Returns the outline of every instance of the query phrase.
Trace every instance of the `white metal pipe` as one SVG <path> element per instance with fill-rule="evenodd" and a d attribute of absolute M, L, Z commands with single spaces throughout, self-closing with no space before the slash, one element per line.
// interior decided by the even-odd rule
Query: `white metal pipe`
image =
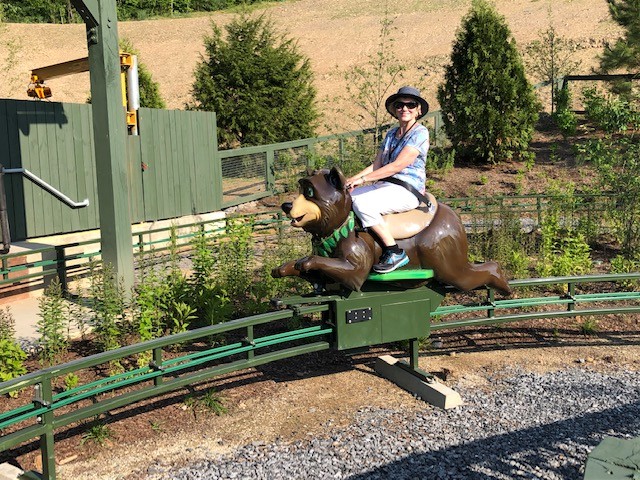
<path fill-rule="evenodd" d="M 75 202 L 58 190 L 25 168 L 11 168 L 9 169 L 3 168 L 2 172 L 6 174 L 21 173 L 31 181 L 50 193 L 55 196 L 65 204 L 74 209 L 86 207 L 90 204 L 88 198 L 80 202 Z"/>
<path fill-rule="evenodd" d="M 131 55 L 131 65 L 126 72 L 127 91 L 128 111 L 138 111 L 140 107 L 140 98 L 139 83 L 138 66 L 137 55 Z M 137 125 L 132 127 L 132 134 L 137 136 L 138 132 Z"/>

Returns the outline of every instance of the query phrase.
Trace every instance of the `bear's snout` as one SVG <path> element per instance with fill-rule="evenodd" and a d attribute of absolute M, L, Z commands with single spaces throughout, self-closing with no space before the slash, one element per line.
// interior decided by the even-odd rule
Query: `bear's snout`
<path fill-rule="evenodd" d="M 292 202 L 286 202 L 281 205 L 281 208 L 285 214 L 289 215 L 289 214 L 291 211 L 293 206 Z"/>

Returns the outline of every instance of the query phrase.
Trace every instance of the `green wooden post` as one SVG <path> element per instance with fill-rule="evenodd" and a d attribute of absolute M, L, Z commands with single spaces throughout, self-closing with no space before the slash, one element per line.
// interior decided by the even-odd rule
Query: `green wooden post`
<path fill-rule="evenodd" d="M 160 370 L 162 369 L 163 357 L 163 348 L 155 348 L 152 355 L 153 357 L 153 365 Z M 162 385 L 163 381 L 163 377 L 159 376 L 154 378 L 154 386 L 158 386 Z"/>
<path fill-rule="evenodd" d="M 56 263 L 57 275 L 63 292 L 68 293 L 66 262 L 65 247 L 63 246 L 55 246 L 56 256 Z"/>
<path fill-rule="evenodd" d="M 45 432 L 40 438 L 40 447 L 43 472 L 43 478 L 49 480 L 56 480 L 55 462 L 54 441 L 54 430 L 53 425 L 54 415 L 52 410 L 42 414 L 39 422 L 45 426 Z M 47 407 L 51 405 L 53 393 L 52 392 L 51 377 L 47 375 L 43 380 L 41 384 L 36 385 L 34 402 L 38 403 L 38 406 L 43 406 Z"/>
<path fill-rule="evenodd" d="M 86 25 L 90 72 L 93 120 L 101 238 L 101 253 L 103 262 L 112 264 L 117 275 L 122 278 L 125 291 L 129 292 L 133 285 L 134 271 L 129 200 L 129 183 L 127 163 L 125 112 L 122 102 L 116 0 L 70 0 L 83 19 Z"/>
<path fill-rule="evenodd" d="M 275 152 L 273 148 L 269 148 L 266 153 L 266 167 L 265 176 L 266 184 L 265 186 L 267 191 L 275 195 Z"/>

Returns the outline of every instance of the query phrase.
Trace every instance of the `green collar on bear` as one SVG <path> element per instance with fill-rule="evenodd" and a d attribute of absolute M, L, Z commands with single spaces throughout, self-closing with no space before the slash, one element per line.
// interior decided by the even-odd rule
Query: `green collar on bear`
<path fill-rule="evenodd" d="M 313 254 L 325 257 L 330 257 L 339 242 L 347 237 L 355 228 L 355 220 L 354 213 L 351 211 L 348 217 L 343 224 L 334 231 L 332 235 L 319 240 L 312 240 Z"/>

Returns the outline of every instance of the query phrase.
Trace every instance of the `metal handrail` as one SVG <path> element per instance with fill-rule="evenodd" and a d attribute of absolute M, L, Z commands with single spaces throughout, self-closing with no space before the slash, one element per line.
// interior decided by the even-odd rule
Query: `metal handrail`
<path fill-rule="evenodd" d="M 80 202 L 73 201 L 73 200 L 48 183 L 25 168 L 2 168 L 2 173 L 9 174 L 19 173 L 23 175 L 31 181 L 53 195 L 71 208 L 76 209 L 86 207 L 89 205 L 89 199 L 87 198 Z"/>

